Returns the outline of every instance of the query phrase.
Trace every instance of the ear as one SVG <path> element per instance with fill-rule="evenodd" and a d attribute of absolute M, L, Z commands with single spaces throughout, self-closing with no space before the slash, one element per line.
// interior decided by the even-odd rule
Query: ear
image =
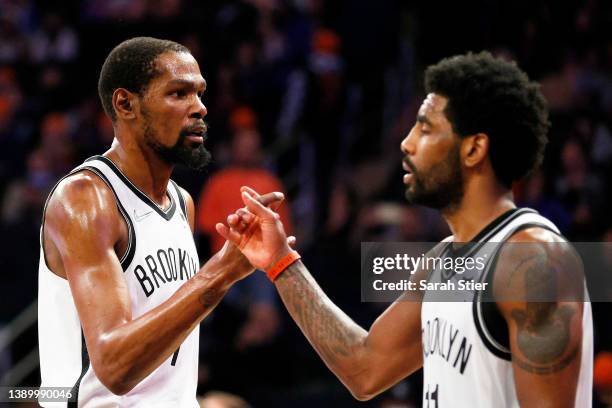
<path fill-rule="evenodd" d="M 114 91 L 112 101 L 113 107 L 115 111 L 116 115 L 118 119 L 128 120 L 132 120 L 136 117 L 136 113 L 138 109 L 139 100 L 137 95 L 129 91 L 124 88 L 119 88 Z"/>
<path fill-rule="evenodd" d="M 461 155 L 463 159 L 463 164 L 469 168 L 474 168 L 485 161 L 489 152 L 489 136 L 483 133 L 479 133 L 462 138 Z"/>

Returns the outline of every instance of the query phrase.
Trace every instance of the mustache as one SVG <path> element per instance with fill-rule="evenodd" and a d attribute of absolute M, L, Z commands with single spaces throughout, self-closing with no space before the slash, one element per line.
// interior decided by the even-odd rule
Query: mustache
<path fill-rule="evenodd" d="M 180 134 L 181 139 L 184 139 L 187 135 L 195 133 L 201 134 L 205 141 L 207 138 L 207 133 L 209 129 L 208 123 L 204 121 L 199 121 L 195 123 L 185 127 L 181 129 Z"/>

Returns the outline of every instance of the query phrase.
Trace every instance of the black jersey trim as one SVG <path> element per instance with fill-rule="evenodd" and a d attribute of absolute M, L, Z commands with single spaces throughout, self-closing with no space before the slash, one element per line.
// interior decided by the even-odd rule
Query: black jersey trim
<path fill-rule="evenodd" d="M 507 323 L 498 308 L 495 302 L 481 302 L 483 294 L 476 291 L 472 309 L 474 321 L 479 335 L 488 350 L 498 357 L 508 361 L 512 359 L 510 350 L 509 333 Z M 485 272 L 482 277 L 482 281 L 488 282 L 487 288 L 484 292 L 488 298 L 492 298 L 491 291 L 493 287 L 493 280 L 500 252 L 498 247 Z M 504 242 L 515 234 L 523 230 L 536 227 L 548 230 L 564 238 L 560 233 L 544 223 L 534 222 L 528 222 L 518 226 L 507 234 L 501 242 Z"/>
<path fill-rule="evenodd" d="M 43 260 L 47 269 L 52 271 L 48 264 L 44 247 L 44 228 L 47 208 L 51 197 L 59 184 L 68 177 L 76 174 L 84 170 L 90 171 L 102 179 L 112 192 L 115 197 L 118 208 L 128 227 L 128 247 L 123 255 L 120 259 L 120 263 L 124 272 L 126 271 L 135 254 L 136 244 L 135 229 L 132 222 L 110 182 L 99 169 L 91 166 L 79 166 L 56 182 L 54 186 L 51 190 L 45 202 L 42 215 L 40 235 L 40 243 L 43 256 Z M 93 158 L 85 160 L 90 162 Z"/>
<path fill-rule="evenodd" d="M 120 263 L 123 271 L 125 272 L 129 266 L 135 254 L 136 246 L 135 228 L 131 219 L 128 215 L 112 185 L 106 176 L 97 168 L 90 166 L 83 166 L 78 170 L 85 170 L 93 172 L 96 175 L 109 187 L 115 197 L 118 209 L 125 220 L 128 227 L 128 247 L 123 255 L 120 259 Z"/>
<path fill-rule="evenodd" d="M 476 292 L 472 304 L 472 309 L 473 319 L 479 336 L 484 345 L 491 353 L 499 358 L 511 362 L 512 358 L 509 347 L 509 336 L 506 322 L 494 302 L 482 302 L 479 296 L 480 292 Z M 496 262 L 499 251 L 495 255 L 492 263 Z M 505 331 L 505 340 L 500 343 L 501 339 Z M 494 337 L 491 332 L 496 333 L 498 337 Z M 485 313 L 490 318 L 485 317 Z M 485 308 L 483 311 L 483 305 Z"/>
<path fill-rule="evenodd" d="M 82 370 L 80 375 L 71 389 L 71 397 L 68 402 L 67 407 L 70 408 L 78 408 L 79 389 L 80 389 L 81 382 L 84 376 L 89 369 L 90 365 L 90 360 L 84 336 L 84 335 L 81 329 L 82 350 L 81 357 Z"/>
<path fill-rule="evenodd" d="M 86 160 L 86 162 L 97 160 L 101 161 L 107 165 L 129 189 L 142 201 L 150 207 L 163 218 L 168 221 L 171 219 L 174 214 L 176 208 L 176 204 L 171 194 L 167 192 L 166 193 L 170 200 L 170 205 L 168 209 L 164 210 L 132 183 L 111 160 L 104 156 L 98 155 L 99 156 L 94 156 Z"/>
<path fill-rule="evenodd" d="M 507 211 L 500 215 L 486 226 L 473 238 L 467 243 L 458 249 L 452 249 L 452 244 L 450 247 L 450 256 L 457 257 L 466 257 L 478 250 L 487 243 L 489 239 L 504 228 L 514 220 L 523 214 L 529 213 L 533 213 L 537 214 L 537 211 L 527 208 L 515 208 Z"/>
<path fill-rule="evenodd" d="M 186 203 L 182 193 L 179 187 L 174 181 L 170 179 L 170 181 L 173 185 L 177 194 L 179 202 L 179 205 L 184 215 L 186 220 L 189 220 L 187 212 Z"/>

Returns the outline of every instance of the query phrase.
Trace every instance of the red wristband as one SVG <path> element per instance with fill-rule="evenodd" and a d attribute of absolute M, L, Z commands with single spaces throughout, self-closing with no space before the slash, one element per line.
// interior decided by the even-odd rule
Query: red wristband
<path fill-rule="evenodd" d="M 273 283 L 281 273 L 288 267 L 296 261 L 300 259 L 301 257 L 297 251 L 292 251 L 286 255 L 278 261 L 276 264 L 266 271 L 268 277 Z"/>

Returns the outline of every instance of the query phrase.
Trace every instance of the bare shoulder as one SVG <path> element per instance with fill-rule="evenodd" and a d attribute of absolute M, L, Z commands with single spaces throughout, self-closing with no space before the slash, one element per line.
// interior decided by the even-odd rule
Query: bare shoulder
<path fill-rule="evenodd" d="M 544 228 L 530 228 L 518 232 L 499 248 L 499 255 L 493 282 L 493 291 L 498 309 L 508 325 L 508 336 L 519 401 L 536 400 L 549 391 L 549 396 L 556 395 L 566 386 L 572 387 L 580 369 L 579 360 L 582 335 L 582 319 L 584 307 L 585 282 L 581 261 L 571 244 L 559 235 Z"/>
<path fill-rule="evenodd" d="M 111 236 L 119 232 L 120 216 L 114 194 L 108 185 L 97 176 L 88 171 L 81 171 L 65 178 L 57 186 L 50 197 L 45 212 L 45 229 L 49 231 L 51 236 L 55 237 L 57 233 L 63 234 L 72 232 L 89 230 L 96 233 L 99 238 Z"/>
<path fill-rule="evenodd" d="M 541 243 L 566 242 L 566 241 L 563 237 L 548 229 L 541 227 L 531 227 L 520 231 L 510 237 L 507 242 L 514 243 L 530 243 L 528 242 Z"/>
<path fill-rule="evenodd" d="M 498 299 L 503 299 L 515 301 L 553 301 L 562 299 L 567 300 L 581 300 L 584 290 L 584 272 L 581 260 L 571 243 L 555 232 L 539 227 L 535 227 L 516 232 L 499 250 L 499 256 L 495 272 L 493 285 L 494 293 Z"/>

